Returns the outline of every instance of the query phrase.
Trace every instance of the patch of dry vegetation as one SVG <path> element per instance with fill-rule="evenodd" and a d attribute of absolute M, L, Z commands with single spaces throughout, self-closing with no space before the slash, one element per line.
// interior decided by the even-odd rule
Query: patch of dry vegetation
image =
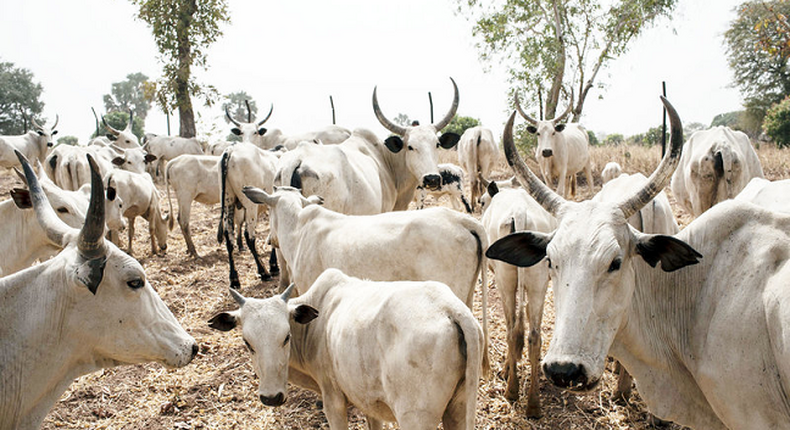
<path fill-rule="evenodd" d="M 169 371 L 158 364 L 119 367 L 98 372 L 77 379 L 56 404 L 42 425 L 44 429 L 307 429 L 329 428 L 317 403 L 319 395 L 294 387 L 290 388 L 287 402 L 279 408 L 264 407 L 258 399 L 256 378 L 238 331 L 220 333 L 208 328 L 206 321 L 218 311 L 236 308 L 228 293 L 227 261 L 224 249 L 215 239 L 218 208 L 193 203 L 193 237 L 201 259 L 190 259 L 178 227 L 169 233 L 167 254 L 147 255 L 147 229 L 138 227 L 135 248 L 151 283 L 182 324 L 199 342 L 200 352 L 193 362 L 184 368 Z M 573 395 L 554 388 L 544 379 L 540 382 L 544 416 L 536 420 L 525 419 L 526 401 L 523 397 L 528 379 L 528 360 L 522 359 L 519 370 L 522 380 L 522 399 L 512 405 L 504 399 L 505 384 L 500 374 L 506 348 L 502 308 L 495 286 L 489 284 L 491 348 L 494 376 L 479 383 L 478 422 L 479 429 L 649 429 L 647 409 L 636 391 L 629 405 L 619 405 L 610 400 L 616 381 L 610 370 L 606 375 L 599 389 L 586 395 Z M 595 191 L 600 189 L 600 171 L 607 161 L 618 161 L 628 173 L 641 172 L 649 175 L 659 162 L 661 149 L 624 145 L 592 148 Z M 277 281 L 259 282 L 250 254 L 244 251 L 237 260 L 244 295 L 266 298 L 278 291 Z M 787 178 L 790 152 L 763 145 L 758 152 L 768 179 Z M 542 331 L 544 353 L 552 336 L 554 316 L 552 293 L 549 289 Z M 8 173 L 0 175 L 0 187 L 4 194 L 19 181 Z M 591 198 L 593 194 L 581 176 L 576 200 Z M 366 429 L 363 417 L 352 408 L 350 428 Z M 494 175 L 497 180 L 513 175 L 503 159 Z M 455 153 L 442 151 L 442 162 L 457 162 Z M 480 318 L 479 289 L 474 313 Z M 162 202 L 166 207 L 163 189 L 160 185 Z M 529 165 L 536 170 L 535 161 Z M 444 200 L 438 204 L 450 205 Z"/>

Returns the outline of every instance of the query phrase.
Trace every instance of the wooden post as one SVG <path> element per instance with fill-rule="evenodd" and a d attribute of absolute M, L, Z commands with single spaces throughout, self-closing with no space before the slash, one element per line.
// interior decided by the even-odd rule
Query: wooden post
<path fill-rule="evenodd" d="M 332 111 L 332 124 L 335 125 L 336 125 L 335 107 L 334 108 L 333 98 L 331 94 L 329 97 L 331 109 Z"/>
<path fill-rule="evenodd" d="M 167 120 L 167 135 L 169 136 L 171 135 L 170 126 L 170 117 L 169 112 L 166 112 Z"/>
<path fill-rule="evenodd" d="M 661 138 L 662 152 L 662 159 L 664 155 L 666 150 L 666 143 L 667 123 L 666 125 L 667 118 L 667 114 L 665 106 L 663 109 L 663 117 L 662 134 Z M 664 97 L 666 98 L 666 82 L 662 80 L 662 92 Z"/>
<path fill-rule="evenodd" d="M 431 92 L 429 90 L 428 94 L 430 109 L 430 118 L 431 122 L 429 123 L 433 124 L 434 122 L 433 104 Z"/>
<path fill-rule="evenodd" d="M 541 88 L 538 88 L 539 108 L 539 120 L 543 121 L 542 120 L 544 119 L 543 112 L 542 92 Z"/>

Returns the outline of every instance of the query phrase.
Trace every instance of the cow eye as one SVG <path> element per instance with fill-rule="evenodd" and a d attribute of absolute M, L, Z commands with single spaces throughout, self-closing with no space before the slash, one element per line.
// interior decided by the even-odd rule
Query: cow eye
<path fill-rule="evenodd" d="M 67 208 L 63 207 L 58 207 L 57 210 L 57 212 L 62 213 L 67 213 L 70 211 Z"/>
<path fill-rule="evenodd" d="M 139 278 L 127 282 L 128 286 L 133 289 L 137 289 L 142 288 L 145 284 L 144 280 Z"/>
<path fill-rule="evenodd" d="M 411 151 L 415 149 L 410 145 L 406 148 Z M 437 143 L 437 147 L 439 146 Z"/>
<path fill-rule="evenodd" d="M 621 259 L 618 257 L 613 260 L 608 269 L 609 274 L 610 273 L 619 270 L 621 266 Z"/>
<path fill-rule="evenodd" d="M 287 345 L 291 338 L 290 332 L 285 338 L 284 343 L 283 341 L 283 346 Z"/>
<path fill-rule="evenodd" d="M 245 339 L 244 338 L 244 342 L 247 348 L 250 352 L 254 354 L 255 352 L 253 348 L 251 346 L 249 342 Z"/>

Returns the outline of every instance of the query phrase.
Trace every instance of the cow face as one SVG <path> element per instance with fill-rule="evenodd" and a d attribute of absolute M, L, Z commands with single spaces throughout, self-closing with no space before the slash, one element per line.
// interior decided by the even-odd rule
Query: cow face
<path fill-rule="evenodd" d="M 56 115 L 55 121 L 51 127 L 37 123 L 34 117 L 30 119 L 32 123 L 34 132 L 38 135 L 38 141 L 42 147 L 54 147 L 53 137 L 59 132 L 55 129 L 60 118 Z"/>
<path fill-rule="evenodd" d="M 157 157 L 151 154 L 146 153 L 142 148 L 131 148 L 125 149 L 113 144 L 111 147 L 118 155 L 112 159 L 113 165 L 122 169 L 136 173 L 145 173 L 146 164 L 156 159 Z"/>
<path fill-rule="evenodd" d="M 293 284 L 282 295 L 265 299 L 245 298 L 231 289 L 234 298 L 240 306 L 239 310 L 232 312 L 223 312 L 213 317 L 209 322 L 209 326 L 217 330 L 228 331 L 240 324 L 242 337 L 253 361 L 253 367 L 260 381 L 258 392 L 260 400 L 267 406 L 280 406 L 285 402 L 287 387 L 289 361 L 292 350 L 292 333 L 298 332 L 298 325 L 307 324 L 318 316 L 318 311 L 307 305 L 288 304 Z"/>
<path fill-rule="evenodd" d="M 528 132 L 537 136 L 536 159 L 553 157 L 558 152 L 558 141 L 564 141 L 563 132 L 565 128 L 565 124 L 559 124 L 555 126 L 552 121 L 537 121 L 535 125 L 531 125 L 527 127 Z"/>
<path fill-rule="evenodd" d="M 693 208 L 696 213 L 700 214 L 720 202 L 735 197 L 739 189 L 732 183 L 743 175 L 743 167 L 737 154 L 728 145 L 714 145 L 704 156 L 690 163 L 690 180 L 689 189 L 697 199 L 692 199 Z"/>
<path fill-rule="evenodd" d="M 438 168 L 438 148 L 450 149 L 458 143 L 460 136 L 454 133 L 444 133 L 439 138 L 433 125 L 409 127 L 402 137 L 391 136 L 385 140 L 386 147 L 393 153 L 402 153 L 406 167 L 417 180 L 420 187 L 435 191 L 441 187 L 441 178 Z"/>

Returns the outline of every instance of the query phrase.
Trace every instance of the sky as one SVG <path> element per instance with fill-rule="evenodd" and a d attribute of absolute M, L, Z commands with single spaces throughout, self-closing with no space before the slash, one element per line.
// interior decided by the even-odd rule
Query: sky
<path fill-rule="evenodd" d="M 436 122 L 445 115 L 452 101 L 451 76 L 456 80 L 460 93 L 459 115 L 475 117 L 500 136 L 507 117 L 507 74 L 500 64 L 482 64 L 471 31 L 473 24 L 456 12 L 456 0 L 305 0 L 271 1 L 229 0 L 231 23 L 222 27 L 224 34 L 208 51 L 209 70 L 195 72 L 200 82 L 214 84 L 223 95 L 242 90 L 253 96 L 263 116 L 271 103 L 275 111 L 266 126 L 291 134 L 316 130 L 332 123 L 329 95 L 333 96 L 338 125 L 352 129 L 365 126 L 382 136 L 388 134 L 372 114 L 371 95 L 377 85 L 380 108 L 391 119 L 401 112 L 424 123 L 431 121 L 427 93 L 432 92 Z M 31 71 L 44 88 L 45 117 L 60 116 L 59 135 L 75 135 L 84 144 L 95 127 L 90 107 L 103 111 L 102 96 L 130 73 L 141 72 L 153 79 L 160 75 L 162 66 L 149 27 L 134 18 L 136 8 L 126 0 L 0 0 L 0 59 Z M 617 133 L 633 135 L 661 123 L 660 82 L 666 81 L 668 95 L 685 123 L 698 122 L 708 125 L 716 114 L 742 109 L 739 91 L 731 86 L 732 74 L 727 65 L 723 34 L 735 16 L 734 9 L 742 0 L 680 0 L 671 19 L 660 19 L 631 44 L 630 50 L 599 73 L 598 81 L 605 88 L 592 90 L 586 101 L 581 123 L 598 134 Z M 229 132 L 218 104 L 210 108 L 195 100 L 198 133 L 215 141 Z M 151 109 L 146 122 L 146 131 L 166 135 L 166 119 L 158 108 Z M 178 133 L 178 118 L 171 117 L 172 134 Z M 537 107 L 525 107 L 535 114 Z"/>

